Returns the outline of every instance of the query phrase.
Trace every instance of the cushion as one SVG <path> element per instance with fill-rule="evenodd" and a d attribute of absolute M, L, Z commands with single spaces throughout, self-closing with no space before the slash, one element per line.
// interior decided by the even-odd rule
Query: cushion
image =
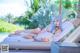
<path fill-rule="evenodd" d="M 39 34 L 34 38 L 38 41 L 49 41 L 47 40 L 52 41 L 52 38 L 53 34 L 49 32 L 44 32 Z"/>

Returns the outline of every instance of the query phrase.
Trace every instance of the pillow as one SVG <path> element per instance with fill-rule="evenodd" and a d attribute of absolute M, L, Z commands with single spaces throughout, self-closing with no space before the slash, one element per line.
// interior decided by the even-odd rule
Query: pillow
<path fill-rule="evenodd" d="M 39 34 L 35 37 L 36 42 L 37 41 L 48 42 L 52 41 L 53 36 L 52 38 L 53 34 L 49 32 L 44 32 Z"/>
<path fill-rule="evenodd" d="M 34 36 L 36 36 L 36 34 L 30 34 L 32 33 L 29 34 L 25 34 L 23 37 L 23 38 L 28 39 L 33 39 Z"/>

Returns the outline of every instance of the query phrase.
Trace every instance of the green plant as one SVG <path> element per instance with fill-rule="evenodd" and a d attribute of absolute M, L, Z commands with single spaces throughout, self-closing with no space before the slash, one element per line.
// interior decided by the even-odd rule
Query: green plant
<path fill-rule="evenodd" d="M 39 8 L 39 0 L 33 0 L 33 2 L 31 6 L 32 11 L 35 13 Z"/>
<path fill-rule="evenodd" d="M 20 27 L 10 23 L 8 23 L 4 21 L 0 20 L 0 32 L 12 32 L 18 30 L 23 30 L 25 28 Z"/>
<path fill-rule="evenodd" d="M 15 23 L 17 23 L 21 25 L 24 25 L 26 29 L 27 28 L 35 28 L 36 26 L 36 24 L 32 24 L 34 23 L 30 21 L 31 17 L 35 14 L 35 11 L 36 13 L 39 8 L 39 0 L 30 0 L 34 2 L 32 3 L 31 1 L 31 10 L 26 11 L 25 13 L 26 14 L 17 18 L 16 19 Z M 35 22 L 35 21 L 34 20 L 34 22 Z"/>
<path fill-rule="evenodd" d="M 72 4 L 70 0 L 65 0 L 65 2 L 63 6 L 64 6 L 64 8 L 68 9 L 72 7 Z"/>
<path fill-rule="evenodd" d="M 72 4 L 71 0 L 62 0 L 62 3 L 61 3 L 64 8 L 67 9 L 72 8 Z M 56 0 L 55 3 L 55 4 L 59 6 L 60 0 Z"/>
<path fill-rule="evenodd" d="M 9 14 L 6 15 L 5 18 L 6 16 L 6 21 L 9 23 L 13 22 L 12 21 L 13 16 L 9 13 Z"/>

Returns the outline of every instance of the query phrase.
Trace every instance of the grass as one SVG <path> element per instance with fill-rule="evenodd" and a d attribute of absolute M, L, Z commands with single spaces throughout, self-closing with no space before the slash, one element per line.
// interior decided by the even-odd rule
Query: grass
<path fill-rule="evenodd" d="M 0 20 L 0 32 L 12 32 L 18 30 L 23 30 L 25 28 L 18 26 L 17 26 L 14 24 L 6 22 L 2 20 Z"/>

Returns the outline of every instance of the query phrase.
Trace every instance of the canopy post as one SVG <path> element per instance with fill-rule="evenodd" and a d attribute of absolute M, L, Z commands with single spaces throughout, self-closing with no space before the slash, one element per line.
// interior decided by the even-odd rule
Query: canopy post
<path fill-rule="evenodd" d="M 58 20 L 59 22 L 59 27 L 62 32 L 62 0 L 60 0 L 59 9 L 59 16 Z"/>

